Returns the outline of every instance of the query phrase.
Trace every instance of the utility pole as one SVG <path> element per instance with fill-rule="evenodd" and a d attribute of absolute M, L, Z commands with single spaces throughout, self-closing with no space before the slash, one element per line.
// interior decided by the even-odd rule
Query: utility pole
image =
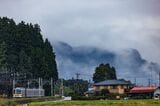
<path fill-rule="evenodd" d="M 61 79 L 61 96 L 62 98 L 64 94 L 63 87 L 63 79 Z"/>
<path fill-rule="evenodd" d="M 150 83 L 150 87 L 153 83 L 153 68 L 152 70 L 153 67 L 151 65 L 151 74 Z"/>
<path fill-rule="evenodd" d="M 40 93 L 41 85 L 41 78 L 39 78 L 39 97 L 40 95 L 41 91 Z"/>
<path fill-rule="evenodd" d="M 156 87 L 157 85 L 157 73 L 155 72 L 154 71 L 155 76 L 154 79 L 154 83 Z M 158 75 L 159 75 L 160 74 L 158 74 Z"/>
<path fill-rule="evenodd" d="M 91 80 L 89 78 L 88 83 L 88 91 L 91 86 Z"/>
<path fill-rule="evenodd" d="M 55 90 L 56 84 L 55 80 L 53 83 L 54 85 L 54 86 L 53 90 L 54 88 L 53 92 L 55 93 L 53 93 L 55 97 L 56 90 L 55 92 L 56 88 Z"/>
<path fill-rule="evenodd" d="M 148 85 L 151 86 L 151 79 L 149 77 L 148 81 Z"/>
<path fill-rule="evenodd" d="M 43 89 L 43 79 L 41 77 L 41 89 Z"/>
<path fill-rule="evenodd" d="M 28 85 L 27 83 L 28 87 L 29 89 L 29 85 L 30 83 L 28 79 Z"/>
<path fill-rule="evenodd" d="M 76 73 L 76 78 L 78 81 L 80 74 L 80 73 Z"/>
<path fill-rule="evenodd" d="M 160 86 L 160 71 L 159 73 L 159 88 Z"/>
<path fill-rule="evenodd" d="M 51 76 L 51 96 L 53 96 L 53 78 Z"/>
<path fill-rule="evenodd" d="M 137 82 L 136 80 L 136 76 L 135 78 L 135 87 Z"/>
<path fill-rule="evenodd" d="M 14 95 L 15 85 L 15 73 L 13 73 L 13 91 L 12 91 Z"/>
<path fill-rule="evenodd" d="M 77 79 L 76 90 L 78 92 L 76 92 L 78 96 L 79 92 L 79 84 L 78 80 L 80 75 L 80 73 L 76 73 L 76 81 Z"/>
<path fill-rule="evenodd" d="M 40 88 L 40 77 L 39 79 L 39 90 Z"/>

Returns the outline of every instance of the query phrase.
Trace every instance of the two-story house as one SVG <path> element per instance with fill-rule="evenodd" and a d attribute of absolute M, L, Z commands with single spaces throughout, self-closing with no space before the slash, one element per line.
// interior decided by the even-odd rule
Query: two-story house
<path fill-rule="evenodd" d="M 107 80 L 93 84 L 93 90 L 96 91 L 100 91 L 104 89 L 108 89 L 109 93 L 124 94 L 130 87 L 132 85 L 131 82 L 123 80 Z"/>

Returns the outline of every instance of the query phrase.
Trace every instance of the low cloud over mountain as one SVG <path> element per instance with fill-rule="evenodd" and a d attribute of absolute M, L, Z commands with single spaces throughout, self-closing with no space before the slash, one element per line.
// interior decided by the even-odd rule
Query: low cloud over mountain
<path fill-rule="evenodd" d="M 153 84 L 158 83 L 158 77 L 156 73 L 158 73 L 160 68 L 159 65 L 159 64 L 147 61 L 148 60 L 143 59 L 137 49 L 129 49 L 117 52 L 112 52 L 107 50 L 103 50 L 98 48 L 90 47 L 73 47 L 70 45 L 66 43 L 62 42 L 58 42 L 54 44 L 55 52 L 56 50 L 57 60 L 59 71 L 60 77 L 66 78 L 66 79 L 70 78 L 75 77 L 75 73 L 81 73 L 80 78 L 89 79 L 93 79 L 91 78 L 95 68 L 96 67 L 101 63 L 109 63 L 116 68 L 118 78 L 124 78 L 132 81 L 133 82 L 135 81 L 135 77 L 138 84 L 146 84 L 148 83 L 148 79 L 152 79 L 151 83 Z"/>

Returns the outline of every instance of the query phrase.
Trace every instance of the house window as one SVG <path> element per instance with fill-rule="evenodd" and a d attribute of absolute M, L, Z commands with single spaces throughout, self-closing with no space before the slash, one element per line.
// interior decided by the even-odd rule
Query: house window
<path fill-rule="evenodd" d="M 119 87 L 122 89 L 124 89 L 124 86 L 122 85 Z"/>
<path fill-rule="evenodd" d="M 117 86 L 115 85 L 111 87 L 114 89 L 117 89 Z"/>
<path fill-rule="evenodd" d="M 100 88 L 100 86 L 96 86 L 96 90 L 99 90 Z"/>
<path fill-rule="evenodd" d="M 108 89 L 108 86 L 104 86 L 104 89 Z"/>

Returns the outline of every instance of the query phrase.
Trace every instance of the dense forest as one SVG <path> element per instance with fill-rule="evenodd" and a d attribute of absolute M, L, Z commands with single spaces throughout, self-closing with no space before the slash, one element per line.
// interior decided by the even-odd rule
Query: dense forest
<path fill-rule="evenodd" d="M 1 80 L 3 76 L 6 79 L 12 79 L 14 75 L 17 78 L 27 79 L 31 79 L 40 77 L 46 79 L 50 79 L 52 76 L 54 81 L 58 79 L 58 75 L 56 63 L 55 58 L 55 54 L 52 47 L 50 43 L 47 38 L 44 40 L 41 33 L 41 30 L 38 24 L 32 25 L 34 24 L 29 23 L 21 22 L 17 24 L 13 19 L 10 19 L 6 17 L 1 18 L 0 16 L 0 68 Z"/>

